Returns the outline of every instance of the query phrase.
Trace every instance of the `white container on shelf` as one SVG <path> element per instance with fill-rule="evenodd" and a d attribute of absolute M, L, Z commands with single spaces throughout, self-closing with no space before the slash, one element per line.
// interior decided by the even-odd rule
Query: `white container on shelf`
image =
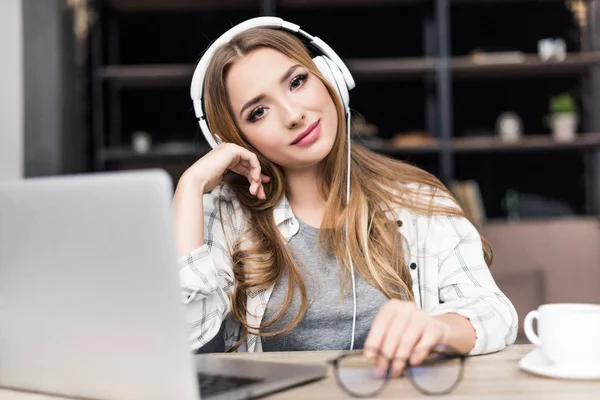
<path fill-rule="evenodd" d="M 550 121 L 552 134 L 554 139 L 559 142 L 570 142 L 575 140 L 579 119 L 578 115 L 574 113 L 558 113 L 550 116 Z"/>

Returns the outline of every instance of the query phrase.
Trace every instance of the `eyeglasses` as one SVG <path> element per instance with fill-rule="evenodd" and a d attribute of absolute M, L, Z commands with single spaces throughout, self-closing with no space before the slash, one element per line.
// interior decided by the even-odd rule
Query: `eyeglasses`
<path fill-rule="evenodd" d="M 384 388 L 392 375 L 392 365 L 394 360 L 375 352 L 379 356 L 372 359 L 365 358 L 362 351 L 345 353 L 334 359 L 329 361 L 333 366 L 337 382 L 345 391 L 354 397 L 370 397 L 379 394 Z M 437 346 L 421 364 L 413 366 L 407 363 L 404 372 L 409 378 L 415 388 L 425 395 L 442 395 L 451 392 L 458 384 L 462 378 L 466 356 L 457 352 L 446 346 Z M 377 362 L 382 356 L 387 363 L 385 367 L 378 366 Z"/>

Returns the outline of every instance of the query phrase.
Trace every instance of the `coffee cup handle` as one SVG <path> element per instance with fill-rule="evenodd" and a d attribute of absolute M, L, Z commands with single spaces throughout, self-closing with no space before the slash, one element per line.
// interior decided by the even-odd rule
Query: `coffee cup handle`
<path fill-rule="evenodd" d="M 533 329 L 533 320 L 538 318 L 539 314 L 537 310 L 531 310 L 526 316 L 524 320 L 524 329 L 526 336 L 531 343 L 538 346 L 543 346 L 539 338 Z"/>

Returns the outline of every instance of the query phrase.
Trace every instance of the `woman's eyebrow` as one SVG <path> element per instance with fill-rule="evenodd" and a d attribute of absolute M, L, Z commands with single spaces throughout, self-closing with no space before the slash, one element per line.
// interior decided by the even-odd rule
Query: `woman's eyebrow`
<path fill-rule="evenodd" d="M 283 83 L 289 79 L 293 73 L 297 68 L 301 67 L 302 66 L 298 64 L 294 64 L 296 65 L 291 66 L 282 77 L 280 80 L 280 83 Z"/>
<path fill-rule="evenodd" d="M 240 111 L 240 117 L 241 117 L 244 111 L 248 108 L 254 105 L 255 105 L 264 99 L 265 95 L 264 94 L 260 94 L 247 102 L 243 105 Z M 289 79 L 295 70 L 301 66 L 300 64 L 296 64 L 292 66 L 291 66 L 280 79 L 280 83 L 283 83 Z"/>

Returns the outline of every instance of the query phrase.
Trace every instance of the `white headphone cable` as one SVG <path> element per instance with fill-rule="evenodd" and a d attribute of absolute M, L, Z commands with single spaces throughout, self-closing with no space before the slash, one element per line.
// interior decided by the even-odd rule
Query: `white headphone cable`
<path fill-rule="evenodd" d="M 353 313 L 352 328 L 350 350 L 353 350 L 354 344 L 356 324 L 357 310 L 356 287 L 354 268 L 348 242 L 348 217 L 347 215 L 346 230 L 346 241 L 348 257 L 350 265 L 353 294 Z M 349 107 L 346 111 L 347 117 L 347 146 L 348 150 L 347 155 L 347 188 L 346 195 L 347 199 L 346 204 L 348 207 L 350 200 L 350 176 L 351 154 L 351 132 L 350 126 L 351 120 L 350 111 Z"/>

